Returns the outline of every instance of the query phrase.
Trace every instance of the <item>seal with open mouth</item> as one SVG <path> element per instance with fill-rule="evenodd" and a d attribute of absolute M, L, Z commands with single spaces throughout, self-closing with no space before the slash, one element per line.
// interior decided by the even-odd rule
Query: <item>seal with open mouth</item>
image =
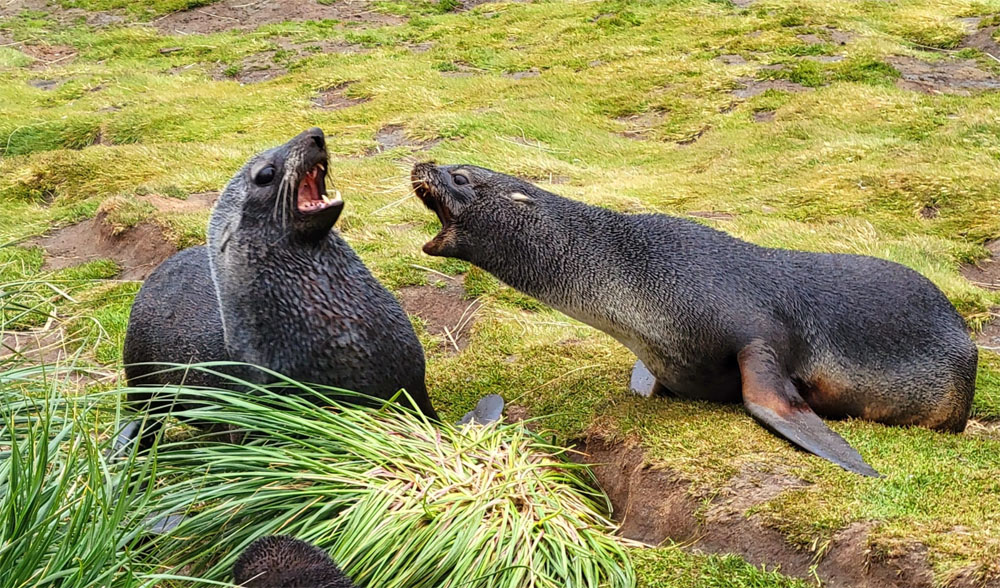
<path fill-rule="evenodd" d="M 632 379 L 632 390 L 647 395 L 655 392 L 702 400 L 744 403 L 751 415 L 767 428 L 806 450 L 863 475 L 878 475 L 845 440 L 828 428 L 817 414 L 832 418 L 854 417 L 895 425 L 917 425 L 949 432 L 962 432 L 972 408 L 978 353 L 960 316 L 942 292 L 923 276 L 899 264 L 867 256 L 816 253 L 760 247 L 695 222 L 660 214 L 627 215 L 563 198 L 517 178 L 470 165 L 437 166 L 427 162 L 413 167 L 412 180 L 417 196 L 441 220 L 442 230 L 422 248 L 426 254 L 459 258 L 483 268 L 511 286 L 613 336 L 638 356 Z"/>
<path fill-rule="evenodd" d="M 437 418 L 426 391 L 424 353 L 408 318 L 395 297 L 379 283 L 348 244 L 332 229 L 344 206 L 338 191 L 332 198 L 326 190 L 327 166 L 326 138 L 321 130 L 313 127 L 279 147 L 257 155 L 240 170 L 228 184 L 214 208 L 208 227 L 208 255 L 220 305 L 226 350 L 232 359 L 263 366 L 302 382 L 333 386 L 387 400 L 405 388 L 424 415 Z M 272 379 L 261 371 L 250 376 L 264 384 Z"/>
<path fill-rule="evenodd" d="M 131 386 L 160 386 L 183 383 L 190 386 L 226 387 L 228 380 L 195 370 L 166 370 L 155 364 L 221 361 L 244 362 L 267 368 L 304 383 L 332 386 L 386 400 L 405 388 L 421 412 L 436 419 L 425 385 L 424 353 L 411 324 L 397 300 L 375 278 L 348 244 L 332 229 L 345 205 L 339 193 L 328 194 L 326 138 L 319 128 L 303 132 L 285 144 L 254 156 L 229 182 L 215 206 L 208 226 L 208 245 L 179 252 L 158 267 L 143 286 L 133 306 L 123 352 L 127 380 Z M 153 416 L 184 406 L 160 391 L 149 388 L 131 393 L 130 400 L 143 404 Z M 270 384 L 274 377 L 258 369 L 246 373 L 230 368 L 247 381 Z M 147 446 L 160 421 L 156 420 L 146 425 L 141 444 Z M 136 426 L 125 428 L 120 445 L 139 434 Z"/>

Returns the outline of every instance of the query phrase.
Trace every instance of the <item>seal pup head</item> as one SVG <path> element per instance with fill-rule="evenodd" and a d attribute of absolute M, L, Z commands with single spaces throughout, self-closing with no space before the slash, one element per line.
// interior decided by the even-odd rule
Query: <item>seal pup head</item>
<path fill-rule="evenodd" d="M 235 583 L 248 588 L 356 588 L 325 551 L 311 544 L 289 536 L 275 535 L 259 538 L 242 552 L 234 565 L 233 571 Z"/>
<path fill-rule="evenodd" d="M 438 234 L 423 246 L 423 251 L 429 255 L 455 257 L 476 263 L 475 254 L 482 249 L 501 226 L 506 234 L 517 234 L 538 222 L 537 208 L 551 199 L 552 195 L 529 183 L 514 177 L 472 165 L 456 165 L 438 166 L 431 162 L 416 164 L 411 173 L 412 185 L 415 193 L 425 206 L 437 215 L 442 225 Z"/>
<path fill-rule="evenodd" d="M 332 197 L 328 194 L 326 186 L 328 158 L 324 133 L 320 128 L 310 128 L 284 144 L 256 155 L 247 162 L 229 182 L 217 202 L 209 229 L 218 228 L 223 238 L 220 247 L 237 226 L 246 229 L 276 229 L 306 241 L 322 239 L 332 228 L 345 205 L 337 189 Z"/>

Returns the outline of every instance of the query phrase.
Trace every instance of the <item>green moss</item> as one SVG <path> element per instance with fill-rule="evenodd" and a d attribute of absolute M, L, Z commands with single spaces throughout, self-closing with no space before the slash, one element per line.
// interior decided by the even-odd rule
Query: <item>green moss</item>
<path fill-rule="evenodd" d="M 892 83 L 900 77 L 900 73 L 892 66 L 880 60 L 860 57 L 842 62 L 835 72 L 834 79 L 842 81 L 857 82 L 878 85 L 886 85 Z"/>
<path fill-rule="evenodd" d="M 762 569 L 748 564 L 740 558 L 732 555 L 705 555 L 691 556 L 674 544 L 654 549 L 633 550 L 631 554 L 639 579 L 638 588 L 805 588 L 811 585 L 806 582 L 782 576 L 778 571 Z"/>

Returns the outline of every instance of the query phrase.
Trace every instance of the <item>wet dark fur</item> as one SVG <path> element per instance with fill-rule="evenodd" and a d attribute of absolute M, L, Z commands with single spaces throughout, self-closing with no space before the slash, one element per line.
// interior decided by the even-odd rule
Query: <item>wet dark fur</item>
<path fill-rule="evenodd" d="M 225 388 L 229 381 L 198 370 L 185 370 L 150 364 L 146 362 L 163 362 L 181 364 L 229 360 L 225 350 L 220 312 L 208 265 L 207 248 L 200 246 L 182 250 L 161 263 L 144 282 L 132 306 L 123 349 L 126 380 L 130 386 L 149 387 L 150 392 L 134 391 L 129 394 L 129 400 L 137 410 L 145 410 L 154 415 L 169 412 L 173 397 L 152 392 L 161 386 L 183 384 L 193 387 Z M 149 422 L 146 429 L 147 441 L 160 423 Z M 180 404 L 172 407 L 182 411 L 187 406 Z"/>
<path fill-rule="evenodd" d="M 944 295 L 925 277 L 899 264 L 867 256 L 814 253 L 760 247 L 694 222 L 660 214 L 626 215 L 563 198 L 518 179 L 475 166 L 416 165 L 412 177 L 419 196 L 443 221 L 442 231 L 423 248 L 427 253 L 464 259 L 487 270 L 511 286 L 615 337 L 643 361 L 666 392 L 684 397 L 720 401 L 740 401 L 742 389 L 736 354 L 754 340 L 764 341 L 773 348 L 805 400 L 819 414 L 834 418 L 852 416 L 891 424 L 916 425 L 956 432 L 964 430 L 971 408 L 978 355 L 960 316 Z M 452 174 L 462 172 L 471 182 L 458 186 Z"/>
<path fill-rule="evenodd" d="M 342 573 L 326 552 L 306 542 L 286 536 L 265 536 L 252 543 L 239 557 L 234 566 L 234 578 L 236 583 L 247 588 L 355 588 L 354 584 Z"/>
<path fill-rule="evenodd" d="M 387 400 L 404 387 L 425 414 L 436 418 L 425 388 L 424 353 L 409 320 L 396 299 L 375 279 L 353 250 L 331 228 L 337 216 L 300 218 L 294 208 L 295 192 L 284 194 L 281 190 L 282 179 L 289 179 L 293 185 L 318 161 L 327 162 L 322 132 L 313 128 L 284 145 L 253 157 L 230 181 L 215 206 L 208 228 L 209 259 L 221 309 L 227 354 L 235 360 L 268 367 L 301 382 L 330 385 Z M 269 186 L 257 186 L 251 178 L 262 165 L 274 165 L 277 179 Z M 267 384 L 267 375 L 257 372 L 250 377 Z"/>

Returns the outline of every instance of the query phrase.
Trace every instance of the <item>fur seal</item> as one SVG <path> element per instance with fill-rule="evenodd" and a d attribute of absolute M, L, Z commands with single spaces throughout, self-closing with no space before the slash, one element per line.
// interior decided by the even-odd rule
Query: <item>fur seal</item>
<path fill-rule="evenodd" d="M 338 193 L 330 199 L 325 186 L 327 163 L 326 139 L 321 129 L 311 128 L 278 147 L 256 155 L 230 180 L 214 207 L 208 226 L 208 259 L 220 309 L 227 354 L 235 360 L 265 367 L 302 382 L 333 386 L 381 399 L 391 399 L 403 387 L 426 416 L 437 419 L 426 390 L 424 353 L 410 321 L 397 300 L 376 279 L 349 245 L 332 229 L 345 204 Z M 268 374 L 256 370 L 247 378 L 260 384 L 274 381 Z"/>
<path fill-rule="evenodd" d="M 878 475 L 848 443 L 827 427 L 816 414 L 835 419 L 853 417 L 894 425 L 916 425 L 949 432 L 964 430 L 973 400 L 978 353 L 959 314 L 941 291 L 922 275 L 897 263 L 861 255 L 815 253 L 760 247 L 689 220 L 658 214 L 627 215 L 563 198 L 519 179 L 471 165 L 439 166 L 426 162 L 413 167 L 412 182 L 417 196 L 442 222 L 442 230 L 422 248 L 426 254 L 464 259 L 484 269 L 509 285 L 613 336 L 639 357 L 632 376 L 635 391 L 722 402 L 741 402 L 762 425 L 798 446 L 860 475 Z"/>
<path fill-rule="evenodd" d="M 162 263 L 143 285 L 132 308 L 122 354 L 129 386 L 185 385 L 224 388 L 228 381 L 193 371 L 163 371 L 159 366 L 142 364 L 235 361 L 261 366 L 305 383 L 331 386 L 389 400 L 404 388 L 424 415 L 438 419 L 426 392 L 424 354 L 413 327 L 397 300 L 379 283 L 348 244 L 332 230 L 345 204 L 339 195 L 330 199 L 325 188 L 327 157 L 325 135 L 313 127 L 280 146 L 254 156 L 232 177 L 215 205 L 208 227 L 208 246 L 183 250 Z M 155 392 L 134 394 L 130 399 L 144 403 L 152 416 L 167 412 L 176 399 Z M 229 369 L 231 373 L 251 382 L 268 385 L 276 379 L 265 371 Z M 147 446 L 159 422 L 147 424 L 140 445 Z M 138 427 L 125 427 L 118 446 L 134 437 Z M 344 399 L 357 403 L 357 396 Z"/>
<path fill-rule="evenodd" d="M 234 565 L 233 572 L 235 583 L 246 588 L 356 588 L 349 578 L 341 571 L 326 552 L 311 544 L 288 536 L 274 535 L 259 538 L 241 553 Z"/>
<path fill-rule="evenodd" d="M 173 407 L 183 410 L 187 406 L 175 403 L 176 399 L 168 395 L 156 393 L 156 388 L 181 384 L 192 387 L 225 388 L 231 383 L 224 378 L 199 370 L 172 369 L 152 362 L 180 364 L 230 360 L 225 348 L 221 317 L 209 269 L 207 247 L 197 246 L 178 252 L 160 264 L 144 282 L 132 305 L 123 348 L 123 359 L 126 382 L 135 389 L 129 392 L 128 399 L 132 407 L 141 408 L 152 415 L 166 414 Z M 140 446 L 148 448 L 163 422 L 153 419 L 144 424 Z M 121 432 L 118 444 L 119 448 L 138 435 L 141 421 L 134 421 Z"/>

